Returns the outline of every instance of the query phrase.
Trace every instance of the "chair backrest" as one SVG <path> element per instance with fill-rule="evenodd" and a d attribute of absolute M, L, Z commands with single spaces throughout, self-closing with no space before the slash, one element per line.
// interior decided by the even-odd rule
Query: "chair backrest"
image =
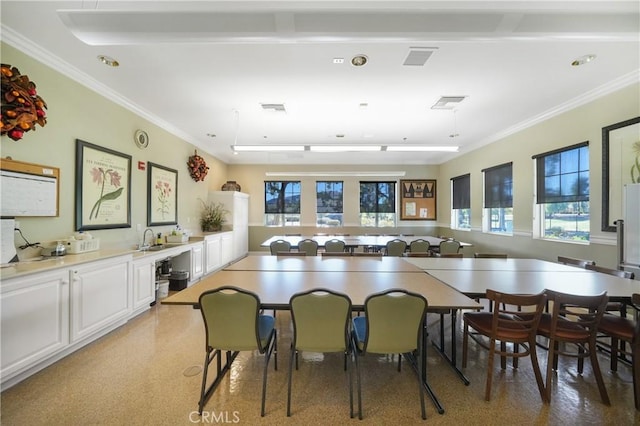
<path fill-rule="evenodd" d="M 310 239 L 304 239 L 298 243 L 298 251 L 300 252 L 304 252 L 309 256 L 316 256 L 318 251 L 318 245 L 317 241 Z"/>
<path fill-rule="evenodd" d="M 492 336 L 507 336 L 511 335 L 514 340 L 526 341 L 528 337 L 535 336 L 541 315 L 546 303 L 547 298 L 544 292 L 537 294 L 531 295 L 509 294 L 487 289 L 486 294 L 486 298 L 491 301 L 494 307 L 492 322 Z M 522 312 L 527 313 L 522 316 Z M 517 329 L 517 333 L 513 332 Z"/>
<path fill-rule="evenodd" d="M 507 254 L 499 253 L 474 253 L 474 258 L 492 258 L 507 259 L 508 255 Z"/>
<path fill-rule="evenodd" d="M 439 243 L 439 253 L 442 254 L 458 253 L 460 248 L 460 242 L 453 240 L 446 240 Z"/>
<path fill-rule="evenodd" d="M 403 256 L 408 244 L 404 241 L 399 239 L 395 239 L 390 241 L 386 243 L 385 256 L 394 256 L 398 257 Z"/>
<path fill-rule="evenodd" d="M 270 243 L 270 247 L 271 255 L 275 255 L 279 252 L 286 252 L 290 251 L 291 247 L 291 244 L 287 241 L 280 239 Z"/>
<path fill-rule="evenodd" d="M 591 265 L 595 265 L 595 261 L 591 260 L 588 260 L 572 258 L 563 256 L 558 256 L 557 259 L 558 263 L 561 263 L 567 265 L 571 265 L 580 267 L 585 268 L 585 266 L 589 264 Z"/>
<path fill-rule="evenodd" d="M 585 267 L 587 269 L 615 276 L 622 278 L 634 279 L 635 275 L 633 272 L 615 269 L 608 268 L 600 266 L 590 264 L 586 264 Z"/>
<path fill-rule="evenodd" d="M 428 253 L 429 251 L 430 245 L 429 241 L 422 239 L 418 239 L 412 241 L 409 246 L 409 249 L 411 253 Z"/>
<path fill-rule="evenodd" d="M 320 288 L 293 295 L 290 300 L 291 315 L 293 322 L 293 347 L 298 350 L 314 352 L 344 352 L 349 346 L 349 328 L 352 306 L 351 301 L 347 295 Z"/>
<path fill-rule="evenodd" d="M 199 298 L 199 304 L 205 325 L 207 347 L 223 350 L 240 351 L 257 349 L 263 353 L 263 346 L 259 343 L 258 320 L 260 301 L 256 294 L 233 286 L 226 286 L 202 293 Z"/>
<path fill-rule="evenodd" d="M 596 295 L 588 295 L 590 296 L 568 294 L 551 290 L 544 290 L 548 300 L 553 302 L 553 311 L 550 329 L 550 338 L 555 335 L 565 337 L 569 334 L 574 339 L 581 338 L 584 342 L 591 338 L 595 340 L 601 318 L 605 312 L 608 299 L 606 292 Z M 575 324 L 579 324 L 583 330 L 576 329 Z"/>
<path fill-rule="evenodd" d="M 407 353 L 418 349 L 421 335 L 421 331 L 428 304 L 426 299 L 422 295 L 402 289 L 390 289 L 382 292 L 370 295 L 365 300 L 366 331 L 365 340 L 362 348 L 364 352 L 388 354 L 395 353 Z"/>
<path fill-rule="evenodd" d="M 345 246 L 345 245 L 344 241 L 336 239 L 332 239 L 325 242 L 325 252 L 344 252 Z"/>

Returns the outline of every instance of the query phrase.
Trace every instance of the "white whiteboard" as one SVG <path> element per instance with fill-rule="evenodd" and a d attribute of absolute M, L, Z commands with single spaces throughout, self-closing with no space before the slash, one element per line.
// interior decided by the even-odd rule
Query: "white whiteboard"
<path fill-rule="evenodd" d="M 24 216 L 57 216 L 57 179 L 54 177 L 49 177 L 1 170 L 0 192 L 1 194 L 0 215 L 9 217 Z"/>

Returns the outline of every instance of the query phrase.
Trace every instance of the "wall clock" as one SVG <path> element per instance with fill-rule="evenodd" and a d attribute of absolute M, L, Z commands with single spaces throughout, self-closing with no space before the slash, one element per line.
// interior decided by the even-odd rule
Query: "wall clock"
<path fill-rule="evenodd" d="M 149 143 L 149 137 L 147 133 L 145 131 L 141 130 L 137 130 L 135 133 L 134 138 L 135 145 L 139 147 L 137 148 L 143 149 L 147 148 Z"/>

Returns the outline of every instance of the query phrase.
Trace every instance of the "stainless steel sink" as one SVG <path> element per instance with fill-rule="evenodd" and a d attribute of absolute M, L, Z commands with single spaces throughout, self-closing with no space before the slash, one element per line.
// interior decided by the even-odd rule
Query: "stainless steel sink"
<path fill-rule="evenodd" d="M 147 249 L 150 251 L 159 251 L 164 249 L 167 247 L 164 245 L 154 245 L 150 247 Z"/>

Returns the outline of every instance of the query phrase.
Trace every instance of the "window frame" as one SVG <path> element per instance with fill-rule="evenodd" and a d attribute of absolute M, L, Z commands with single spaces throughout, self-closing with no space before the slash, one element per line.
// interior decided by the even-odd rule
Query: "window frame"
<path fill-rule="evenodd" d="M 456 230 L 467 231 L 471 231 L 471 206 L 470 199 L 471 195 L 470 186 L 470 173 L 450 178 L 451 186 L 451 228 Z M 468 226 L 466 227 L 460 226 L 460 218 L 461 214 L 466 216 L 468 219 Z M 460 194 L 459 191 L 467 192 L 464 194 Z"/>
<path fill-rule="evenodd" d="M 591 231 L 590 216 L 590 157 L 589 142 L 586 141 L 532 156 L 534 163 L 534 218 L 533 237 L 542 240 L 583 245 L 590 244 Z M 575 229 L 567 231 L 564 227 L 557 230 L 558 237 L 552 236 L 554 227 L 547 228 L 547 219 L 553 220 L 553 213 L 551 218 L 547 218 L 548 206 L 555 205 L 563 205 L 567 207 L 575 203 L 578 210 L 575 214 Z M 571 151 L 577 151 L 577 167 L 563 173 L 563 160 L 562 155 Z M 548 184 L 549 178 L 557 179 L 558 183 L 557 194 L 548 195 Z M 549 172 L 546 160 L 553 156 L 557 156 L 557 170 Z M 586 239 L 581 239 L 578 221 L 587 224 Z M 562 179 L 566 176 L 576 174 L 575 184 L 571 184 L 571 179 Z M 574 233 L 572 238 L 561 238 L 562 233 Z M 563 183 L 571 185 L 572 189 L 568 191 L 563 188 Z M 586 148 L 586 156 L 579 151 Z M 586 174 L 586 184 L 583 180 Z M 583 209 L 585 202 L 587 208 Z M 586 185 L 587 191 L 583 191 Z"/>
<path fill-rule="evenodd" d="M 398 181 L 359 181 L 359 222 L 361 227 L 395 227 L 397 224 L 396 207 L 397 197 L 396 197 Z M 375 185 L 375 203 L 366 203 L 370 205 L 375 205 L 374 211 L 363 210 L 363 185 Z M 381 195 L 385 192 L 381 190 L 381 185 L 385 185 L 391 189 L 386 197 L 391 200 L 385 204 L 380 203 Z M 363 223 L 366 216 L 373 219 L 374 225 L 369 225 Z M 388 225 L 381 224 L 386 214 L 387 221 L 392 223 Z M 381 205 L 388 208 L 381 209 Z M 380 211 L 382 210 L 390 210 L 388 211 Z"/>
<path fill-rule="evenodd" d="M 278 226 L 282 227 L 287 226 L 300 226 L 302 188 L 301 181 L 297 180 L 264 180 L 264 216 L 265 226 Z M 276 206 L 276 211 L 269 211 L 269 203 L 268 194 L 273 191 L 268 189 L 269 184 L 280 183 L 280 188 L 274 191 L 282 193 L 284 192 L 283 200 L 284 200 L 281 206 Z M 287 211 L 286 196 L 286 191 L 288 184 L 292 184 L 297 185 L 298 189 L 297 194 L 298 198 L 297 205 L 297 210 L 295 204 L 293 211 Z M 294 191 L 292 196 L 296 196 L 296 192 Z"/>
<path fill-rule="evenodd" d="M 339 227 L 343 226 L 344 216 L 344 181 L 341 180 L 337 181 L 316 181 L 316 226 L 321 227 Z M 319 204 L 320 200 L 319 195 L 320 194 L 319 187 L 322 184 L 326 185 L 329 184 L 340 184 L 339 194 L 340 193 L 338 204 L 335 208 L 331 209 L 330 206 L 322 206 L 332 211 L 319 212 L 321 206 Z M 326 221 L 327 219 L 334 221 L 336 216 L 339 216 L 339 222 L 335 224 Z M 337 198 L 330 195 L 329 198 L 337 200 Z M 321 221 L 325 221 L 325 223 L 320 223 Z M 334 189 L 332 192 L 336 192 Z"/>

